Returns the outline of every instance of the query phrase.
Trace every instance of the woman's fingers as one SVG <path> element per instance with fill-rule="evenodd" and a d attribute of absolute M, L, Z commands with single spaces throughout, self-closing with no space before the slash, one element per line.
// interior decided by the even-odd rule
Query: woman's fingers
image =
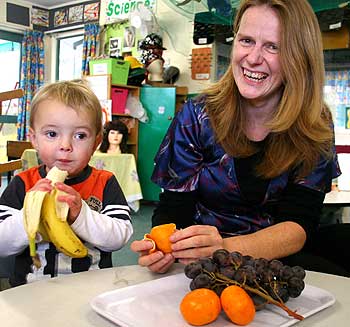
<path fill-rule="evenodd" d="M 160 251 L 157 251 L 156 253 L 154 253 L 151 255 L 149 256 L 158 255 L 157 256 L 157 260 L 151 264 L 146 266 L 151 270 L 151 271 L 159 273 L 164 273 L 168 271 L 168 270 L 172 265 L 175 261 L 175 258 L 170 254 L 165 254 Z M 140 257 L 139 259 L 139 263 L 142 258 L 146 258 L 144 257 Z M 159 256 L 158 253 L 157 253 L 158 252 L 160 252 Z M 158 260 L 160 257 L 162 259 Z M 153 257 L 152 260 L 154 259 Z"/>
<path fill-rule="evenodd" d="M 223 240 L 215 226 L 204 226 L 195 225 L 182 230 L 178 231 L 171 236 L 170 240 L 173 242 L 172 247 L 172 251 L 179 251 L 188 249 L 192 248 L 211 247 L 223 247 Z"/>
<path fill-rule="evenodd" d="M 164 254 L 163 252 L 159 251 L 149 254 L 149 250 L 153 248 L 152 242 L 144 240 L 136 240 L 131 243 L 130 247 L 132 251 L 139 253 L 140 256 L 138 260 L 139 265 L 145 267 L 154 272 L 161 273 L 165 273 L 170 267 L 174 263 L 175 259 L 171 254 Z"/>

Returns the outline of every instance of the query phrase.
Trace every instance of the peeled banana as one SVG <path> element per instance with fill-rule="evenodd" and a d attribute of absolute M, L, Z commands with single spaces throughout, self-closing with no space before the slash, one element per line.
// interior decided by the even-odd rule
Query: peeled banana
<path fill-rule="evenodd" d="M 40 268 L 40 262 L 36 254 L 36 248 L 35 241 L 36 233 L 39 232 L 45 241 L 51 241 L 59 251 L 70 257 L 78 258 L 85 257 L 88 253 L 87 249 L 73 231 L 70 227 L 66 220 L 68 214 L 69 206 L 65 203 L 56 200 L 58 195 L 63 193 L 55 188 L 50 193 L 39 191 L 28 192 L 25 197 L 23 210 L 24 222 L 24 226 L 28 236 L 30 252 L 34 265 Z M 69 173 L 53 167 L 48 173 L 46 178 L 50 179 L 53 185 L 57 182 L 63 182 Z"/>

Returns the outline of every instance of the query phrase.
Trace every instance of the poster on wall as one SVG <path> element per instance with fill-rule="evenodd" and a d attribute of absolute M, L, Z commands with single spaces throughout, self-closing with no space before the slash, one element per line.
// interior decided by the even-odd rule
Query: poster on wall
<path fill-rule="evenodd" d="M 196 48 L 192 49 L 191 70 L 191 76 L 193 80 L 209 80 L 210 76 L 211 60 L 211 49 L 212 48 L 209 47 L 205 48 Z"/>
<path fill-rule="evenodd" d="M 34 25 L 46 27 L 49 27 L 49 11 L 44 9 L 36 8 L 33 7 L 31 11 L 31 23 Z"/>
<path fill-rule="evenodd" d="M 92 3 L 84 5 L 84 22 L 89 21 L 93 21 L 98 20 L 99 16 L 99 2 L 94 2 L 96 3 Z"/>
<path fill-rule="evenodd" d="M 122 39 L 118 37 L 114 37 L 109 39 L 109 51 L 110 57 L 118 57 L 122 55 Z"/>
<path fill-rule="evenodd" d="M 77 5 L 79 6 L 74 6 L 69 8 L 69 19 L 68 17 L 69 24 L 71 24 L 78 23 L 83 21 L 83 5 Z"/>
<path fill-rule="evenodd" d="M 54 27 L 65 25 L 69 24 L 68 23 L 68 11 L 65 7 L 65 9 L 61 9 L 54 12 Z"/>
<path fill-rule="evenodd" d="M 124 52 L 131 51 L 131 47 L 132 49 L 135 45 L 136 32 L 136 28 L 132 26 L 126 26 L 124 31 L 123 46 L 123 50 Z"/>

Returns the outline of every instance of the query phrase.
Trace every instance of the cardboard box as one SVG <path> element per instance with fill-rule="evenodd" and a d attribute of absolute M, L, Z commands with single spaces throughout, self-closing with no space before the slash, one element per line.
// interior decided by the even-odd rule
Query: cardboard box
<path fill-rule="evenodd" d="M 349 48 L 350 38 L 349 29 L 345 26 L 344 26 L 339 29 L 331 31 L 323 32 L 322 33 L 323 50 Z"/>
<path fill-rule="evenodd" d="M 111 91 L 112 105 L 112 114 L 125 114 L 125 107 L 127 99 L 128 94 L 128 90 L 126 89 L 114 87 L 113 86 Z"/>
<path fill-rule="evenodd" d="M 112 84 L 119 84 L 126 85 L 127 83 L 129 73 L 130 63 L 127 61 L 122 60 L 113 58 L 108 58 L 105 59 L 90 60 L 89 65 L 90 75 L 100 75 L 111 74 L 112 78 L 111 79 Z"/>

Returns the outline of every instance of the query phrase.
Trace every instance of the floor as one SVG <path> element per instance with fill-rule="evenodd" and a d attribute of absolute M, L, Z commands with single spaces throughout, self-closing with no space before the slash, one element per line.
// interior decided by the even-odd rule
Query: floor
<path fill-rule="evenodd" d="M 154 204 L 149 203 L 145 203 L 141 202 L 140 210 L 136 213 L 132 213 L 131 219 L 133 224 L 134 232 L 132 236 L 127 245 L 118 251 L 114 252 L 112 257 L 113 259 L 113 266 L 121 266 L 126 265 L 137 264 L 138 255 L 130 250 L 130 246 L 131 242 L 135 240 L 139 240 L 143 238 L 145 234 L 149 232 L 151 228 L 151 221 L 152 213 L 154 208 Z"/>

